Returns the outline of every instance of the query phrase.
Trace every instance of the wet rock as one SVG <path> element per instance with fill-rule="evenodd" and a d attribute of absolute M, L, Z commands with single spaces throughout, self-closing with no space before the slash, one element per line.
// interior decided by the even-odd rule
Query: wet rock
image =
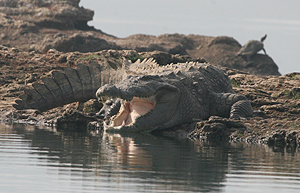
<path fill-rule="evenodd" d="M 102 102 L 101 104 L 97 99 L 92 99 L 84 103 L 84 105 L 83 112 L 87 113 L 91 115 L 93 115 L 98 112 L 100 111 L 100 110 L 103 106 Z"/>
<path fill-rule="evenodd" d="M 278 130 L 280 131 L 276 131 L 271 134 L 271 138 L 270 136 L 267 142 L 268 144 L 268 145 L 272 146 L 276 146 L 283 147 L 286 145 L 286 139 L 285 141 L 286 135 L 286 130 Z"/>
<path fill-rule="evenodd" d="M 91 116 L 86 115 L 83 113 L 79 111 L 73 110 L 67 110 L 67 111 L 62 114 L 64 115 L 62 115 L 56 119 L 56 123 L 57 127 L 58 130 L 77 131 L 85 132 L 87 131 L 87 127 L 90 122 L 97 121 L 97 119 Z"/>
<path fill-rule="evenodd" d="M 94 122 L 89 122 L 87 126 L 87 130 L 90 132 L 94 132 L 93 131 L 97 133 L 95 134 L 103 133 L 104 127 L 103 129 L 103 124 L 101 124 L 101 123 L 97 121 L 92 121 Z"/>
<path fill-rule="evenodd" d="M 238 121 L 220 117 L 215 116 L 211 116 L 207 121 L 202 121 L 198 122 L 195 130 L 190 133 L 189 137 L 192 139 L 204 139 L 212 141 L 229 141 L 232 133 L 237 130 L 243 132 L 247 129 L 247 127 Z"/>
<path fill-rule="evenodd" d="M 289 132 L 286 137 L 286 143 L 288 147 L 295 147 L 300 146 L 300 131 L 298 130 L 294 130 L 293 132 L 293 130 Z"/>
<path fill-rule="evenodd" d="M 14 111 L 10 110 L 5 112 L 3 117 L 5 117 L 5 119 L 2 118 L 2 121 L 12 124 L 13 122 L 29 124 L 38 124 L 42 121 L 36 118 L 41 115 L 41 112 L 37 110 L 33 109 L 28 109 L 26 110 L 20 110 Z"/>

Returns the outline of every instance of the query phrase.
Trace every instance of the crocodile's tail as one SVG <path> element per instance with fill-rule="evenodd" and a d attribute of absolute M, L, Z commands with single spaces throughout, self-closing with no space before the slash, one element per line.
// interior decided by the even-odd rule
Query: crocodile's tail
<path fill-rule="evenodd" d="M 45 111 L 57 107 L 70 103 L 78 101 L 85 101 L 92 98 L 95 98 L 95 94 L 98 88 L 101 87 L 101 66 L 96 63 L 91 63 L 88 65 L 78 64 L 76 69 L 69 67 L 64 68 L 64 71 L 52 71 L 52 77 L 46 77 L 42 78 L 42 83 L 36 83 L 32 84 L 33 88 L 25 90 L 23 95 L 20 96 L 20 99 L 15 101 L 14 107 L 19 110 L 26 109 L 37 109 L 41 111 Z"/>

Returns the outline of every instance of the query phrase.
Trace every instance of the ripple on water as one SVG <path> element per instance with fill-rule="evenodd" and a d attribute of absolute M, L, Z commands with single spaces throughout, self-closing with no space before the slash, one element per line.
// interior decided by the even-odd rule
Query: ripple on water
<path fill-rule="evenodd" d="M 177 140 L 148 135 L 105 135 L 101 137 L 90 136 L 82 133 L 71 133 L 57 132 L 52 129 L 21 125 L 8 126 L 0 124 L 0 169 L 1 173 L 0 184 L 1 192 L 141 192 L 242 192 L 287 192 L 298 192 L 300 188 L 300 162 L 298 151 L 290 153 L 283 151 L 278 152 L 265 146 L 256 145 L 234 144 L 211 145 L 206 143 L 193 143 L 187 140 Z"/>

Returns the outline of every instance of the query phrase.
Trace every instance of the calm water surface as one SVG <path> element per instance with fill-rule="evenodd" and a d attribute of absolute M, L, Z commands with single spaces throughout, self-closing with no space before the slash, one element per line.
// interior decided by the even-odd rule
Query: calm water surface
<path fill-rule="evenodd" d="M 116 135 L 105 135 L 101 137 L 92 136 L 80 133 L 66 133 L 33 126 L 17 125 L 12 126 L 0 124 L 0 193 L 29 192 L 265 192 L 300 192 L 300 160 L 299 151 L 285 151 L 278 149 L 272 149 L 265 146 L 240 144 L 230 144 L 214 145 L 203 143 L 194 143 L 187 140 L 177 140 L 147 135 L 130 135 L 126 136 Z"/>

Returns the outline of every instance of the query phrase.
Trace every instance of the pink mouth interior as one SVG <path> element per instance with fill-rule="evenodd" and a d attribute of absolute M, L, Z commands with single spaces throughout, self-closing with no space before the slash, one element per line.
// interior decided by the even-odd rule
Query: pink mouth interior
<path fill-rule="evenodd" d="M 114 125 L 112 126 L 120 126 L 129 125 L 135 122 L 136 119 L 141 116 L 144 115 L 154 108 L 155 104 L 155 102 L 149 98 L 145 98 L 133 97 L 132 102 L 124 102 L 123 105 L 123 110 L 121 106 L 121 108 L 120 111 L 116 117 L 114 119 Z"/>

